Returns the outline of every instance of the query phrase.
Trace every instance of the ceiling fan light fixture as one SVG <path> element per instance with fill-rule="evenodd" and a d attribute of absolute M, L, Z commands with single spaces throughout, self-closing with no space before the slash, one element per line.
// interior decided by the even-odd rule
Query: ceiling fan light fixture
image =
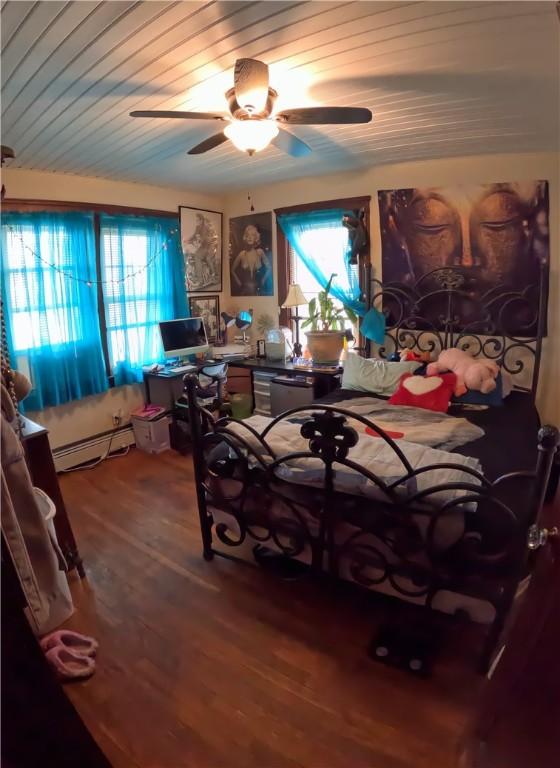
<path fill-rule="evenodd" d="M 272 140 L 278 135 L 279 129 L 275 121 L 268 120 L 234 120 L 225 127 L 224 132 L 237 148 L 250 154 L 260 151 L 267 147 Z"/>

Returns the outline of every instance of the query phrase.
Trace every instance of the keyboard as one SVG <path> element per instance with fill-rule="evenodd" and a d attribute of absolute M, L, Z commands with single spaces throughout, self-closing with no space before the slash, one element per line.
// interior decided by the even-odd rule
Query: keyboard
<path fill-rule="evenodd" d="M 197 366 L 190 364 L 185 365 L 168 367 L 168 370 L 172 373 L 180 373 L 193 372 L 197 370 Z"/>
<path fill-rule="evenodd" d="M 238 353 L 227 353 L 225 354 L 220 354 L 217 358 L 217 362 L 232 362 L 247 359 L 248 356 L 246 354 Z"/>

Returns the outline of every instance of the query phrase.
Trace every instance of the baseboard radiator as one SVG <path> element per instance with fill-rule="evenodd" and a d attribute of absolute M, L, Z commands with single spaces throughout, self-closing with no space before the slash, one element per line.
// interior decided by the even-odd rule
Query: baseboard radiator
<path fill-rule="evenodd" d="M 122 427 L 114 432 L 102 433 L 87 439 L 54 449 L 53 454 L 55 466 L 57 472 L 75 467 L 81 464 L 94 461 L 104 455 L 108 448 L 112 433 L 111 453 L 122 450 L 124 448 L 135 444 L 134 435 L 131 425 Z"/>

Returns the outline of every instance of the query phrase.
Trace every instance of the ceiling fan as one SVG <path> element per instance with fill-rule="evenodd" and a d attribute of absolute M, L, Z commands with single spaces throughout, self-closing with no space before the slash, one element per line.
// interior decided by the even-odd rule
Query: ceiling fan
<path fill-rule="evenodd" d="M 303 157 L 311 152 L 310 146 L 283 127 L 297 125 L 359 124 L 371 122 L 372 114 L 369 109 L 358 107 L 312 107 L 283 110 L 273 116 L 272 111 L 278 94 L 269 84 L 269 66 L 260 60 L 244 58 L 236 61 L 234 71 L 234 86 L 225 93 L 230 115 L 210 112 L 197 112 L 154 110 L 140 110 L 129 113 L 133 117 L 170 118 L 205 120 L 214 120 L 228 123 L 222 131 L 210 137 L 189 150 L 190 155 L 202 154 L 229 140 L 239 149 L 251 155 L 265 148 L 271 143 L 293 157 Z"/>

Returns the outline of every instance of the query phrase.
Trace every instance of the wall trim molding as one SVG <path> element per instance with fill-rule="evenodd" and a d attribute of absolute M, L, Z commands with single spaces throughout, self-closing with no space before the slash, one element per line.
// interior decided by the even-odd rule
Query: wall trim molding
<path fill-rule="evenodd" d="M 326 201 L 319 201 L 278 208 L 273 209 L 276 215 L 282 214 L 293 213 L 316 210 L 322 210 L 332 208 L 340 208 L 352 210 L 368 206 L 372 200 L 370 195 L 356 197 L 335 199 Z"/>
<path fill-rule="evenodd" d="M 171 211 L 117 205 L 83 202 L 32 199 L 18 198 L 5 198 L 2 202 L 3 211 L 16 212 L 23 211 L 28 212 L 50 210 L 61 211 L 76 210 L 112 214 L 145 215 L 149 215 L 178 218 L 177 210 Z"/>

